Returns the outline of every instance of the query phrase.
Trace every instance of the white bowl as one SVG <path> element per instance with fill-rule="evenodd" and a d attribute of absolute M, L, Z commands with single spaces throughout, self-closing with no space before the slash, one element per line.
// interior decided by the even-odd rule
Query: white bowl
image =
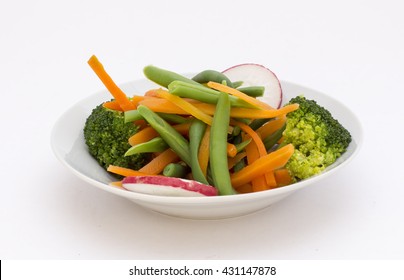
<path fill-rule="evenodd" d="M 110 182 L 116 180 L 105 171 L 98 164 L 89 154 L 83 138 L 83 129 L 85 121 L 95 106 L 111 98 L 110 94 L 105 90 L 92 95 L 78 103 L 64 113 L 55 124 L 51 134 L 51 146 L 57 158 L 71 171 L 83 180 L 96 187 L 116 195 L 124 197 L 146 208 L 172 216 L 197 219 L 217 219 L 235 217 L 255 212 L 283 199 L 302 188 L 319 181 L 332 174 L 348 163 L 358 152 L 362 142 L 362 129 L 360 123 L 354 113 L 338 101 L 322 93 L 293 83 L 281 81 L 284 97 L 284 103 L 298 95 L 303 95 L 308 98 L 314 99 L 321 105 L 325 107 L 351 132 L 353 140 L 345 153 L 331 166 L 321 174 L 291 185 L 271 190 L 254 193 L 227 196 L 205 197 L 170 197 L 141 194 L 110 186 Z M 142 94 L 148 89 L 156 87 L 152 82 L 144 79 L 119 85 L 127 95 Z"/>

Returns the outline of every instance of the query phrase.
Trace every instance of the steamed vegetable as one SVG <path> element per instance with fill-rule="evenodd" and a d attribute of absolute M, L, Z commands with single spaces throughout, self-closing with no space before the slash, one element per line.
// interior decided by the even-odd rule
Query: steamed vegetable
<path fill-rule="evenodd" d="M 331 163 L 345 150 L 350 140 L 350 135 L 333 121 L 326 113 L 305 100 L 296 98 L 283 106 L 278 106 L 283 96 L 280 84 L 273 72 L 259 65 L 253 64 L 238 65 L 223 72 L 212 70 L 202 71 L 191 79 L 171 71 L 152 66 L 145 66 L 144 71 L 146 77 L 155 82 L 158 87 L 148 89 L 143 95 L 128 97 L 118 88 L 107 74 L 99 61 L 93 56 L 89 61 L 90 65 L 110 91 L 114 99 L 106 102 L 91 114 L 85 125 L 85 138 L 90 151 L 97 149 L 101 154 L 110 156 L 102 164 L 107 171 L 126 178 L 113 184 L 143 194 L 189 196 L 233 195 L 239 193 L 257 192 L 284 186 L 305 178 L 306 174 L 314 174 L 311 170 L 319 170 L 301 159 L 312 152 L 317 158 L 312 162 L 318 162 L 320 158 L 319 150 L 324 153 L 323 157 Z M 274 103 L 269 105 L 258 97 L 264 95 Z M 117 160 L 110 160 L 112 154 Z M 114 144 L 109 146 L 108 141 Z"/>

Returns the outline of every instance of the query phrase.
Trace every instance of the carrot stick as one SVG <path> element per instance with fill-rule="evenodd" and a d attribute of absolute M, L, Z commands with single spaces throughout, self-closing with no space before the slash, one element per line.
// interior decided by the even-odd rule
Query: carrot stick
<path fill-rule="evenodd" d="M 115 83 L 105 70 L 103 66 L 95 55 L 92 55 L 88 61 L 88 63 L 90 66 L 100 79 L 112 95 L 119 104 L 123 111 L 131 110 L 135 109 L 135 106 L 131 103 L 129 99 L 125 94 Z"/>
<path fill-rule="evenodd" d="M 231 119 L 231 124 L 235 126 L 239 126 L 241 129 L 243 131 L 249 135 L 253 140 L 254 141 L 259 153 L 259 156 L 263 156 L 267 154 L 264 143 L 263 144 L 262 140 L 258 134 L 249 126 L 244 123 L 238 121 L 232 120 Z"/>
<path fill-rule="evenodd" d="M 243 194 L 244 193 L 249 193 L 253 192 L 252 187 L 252 185 L 250 184 L 246 184 L 239 186 L 234 189 L 239 193 Z"/>
<path fill-rule="evenodd" d="M 148 126 L 141 130 L 136 133 L 128 139 L 129 144 L 132 146 L 142 143 L 146 142 L 158 136 L 159 135 L 152 127 Z"/>
<path fill-rule="evenodd" d="M 263 175 L 269 171 L 267 170 L 273 170 L 281 168 L 285 165 L 294 152 L 294 148 L 292 144 L 288 144 L 278 150 L 270 153 L 265 156 L 261 157 L 252 163 L 253 164 L 248 165 L 239 171 L 235 173 L 231 174 L 231 180 L 233 187 L 237 187 L 252 181 L 253 178 Z"/>
<path fill-rule="evenodd" d="M 292 178 L 289 172 L 286 168 L 282 168 L 274 171 L 275 176 L 278 186 L 283 186 L 288 185 L 292 183 Z"/>
<path fill-rule="evenodd" d="M 180 115 L 189 115 L 187 112 L 171 102 L 167 100 L 159 98 L 154 97 L 150 97 L 139 102 L 139 105 L 144 105 L 154 112 L 159 113 L 179 114 Z"/>
<path fill-rule="evenodd" d="M 228 157 L 232 158 L 236 156 L 237 152 L 237 149 L 235 145 L 231 143 L 227 143 L 227 153 Z"/>
<path fill-rule="evenodd" d="M 158 96 L 167 100 L 171 102 L 179 107 L 191 115 L 209 125 L 213 124 L 212 123 L 213 118 L 210 116 L 206 114 L 190 103 L 188 102 L 184 99 L 178 96 L 173 95 L 166 91 L 162 89 L 160 89 L 156 91 L 157 96 Z"/>
<path fill-rule="evenodd" d="M 129 176 L 140 176 L 149 175 L 146 173 L 142 172 L 127 168 L 111 165 L 110 164 L 106 170 L 112 173 L 126 177 Z"/>
<path fill-rule="evenodd" d="M 111 101 L 108 101 L 103 103 L 103 107 L 109 109 L 117 111 L 122 111 L 122 109 L 118 102 L 115 100 Z"/>
<path fill-rule="evenodd" d="M 210 153 L 209 155 L 210 147 L 209 149 L 210 143 L 210 126 L 207 126 L 203 137 L 201 141 L 198 154 L 198 158 L 199 164 L 203 173 L 206 178 L 207 175 L 207 171 L 209 159 Z"/>
<path fill-rule="evenodd" d="M 261 136 L 261 139 L 264 139 L 278 130 L 285 124 L 286 120 L 286 115 L 283 115 L 278 118 L 274 120 L 269 121 L 255 131 Z"/>
<path fill-rule="evenodd" d="M 215 82 L 211 81 L 207 83 L 207 86 L 216 90 L 227 93 L 231 95 L 235 96 L 252 105 L 258 108 L 263 109 L 273 109 L 272 107 L 265 103 L 257 99 L 247 95 L 243 93 L 238 90 L 222 84 Z"/>
<path fill-rule="evenodd" d="M 248 165 L 250 165 L 260 158 L 260 154 L 256 144 L 255 142 L 250 142 L 246 147 L 245 149 L 247 157 L 247 161 Z M 263 175 L 257 176 L 253 178 L 250 179 L 252 180 L 248 183 L 251 183 L 252 189 L 253 192 L 262 191 L 268 189 L 267 183 L 264 174 Z M 250 136 L 245 136 L 248 137 Z"/>
<path fill-rule="evenodd" d="M 245 157 L 246 157 L 246 152 L 242 152 L 238 153 L 235 157 L 229 157 L 228 160 L 228 169 L 230 169 L 234 167 L 237 163 Z"/>
<path fill-rule="evenodd" d="M 140 169 L 139 168 L 139 172 L 146 173 L 151 175 L 155 175 L 160 174 L 169 163 L 175 162 L 179 160 L 179 156 L 172 150 L 171 149 L 167 149 L 154 158 L 148 163 Z"/>

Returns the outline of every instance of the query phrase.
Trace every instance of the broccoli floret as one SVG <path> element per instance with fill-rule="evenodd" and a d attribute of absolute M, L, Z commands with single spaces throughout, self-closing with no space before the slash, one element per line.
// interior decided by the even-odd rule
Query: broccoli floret
<path fill-rule="evenodd" d="M 288 114 L 286 128 L 283 134 L 285 144 L 291 143 L 295 146 L 295 151 L 286 166 L 295 181 L 302 180 L 317 174 L 336 161 L 346 150 L 352 138 L 350 132 L 346 129 L 333 117 L 329 111 L 322 106 L 318 105 L 316 101 L 307 99 L 301 95 L 289 100 L 289 104 L 295 103 L 299 103 L 299 109 Z"/>
<path fill-rule="evenodd" d="M 136 133 L 138 131 L 138 127 L 132 123 L 124 123 L 124 113 L 105 108 L 101 104 L 92 110 L 92 112 L 87 119 L 84 126 L 84 138 L 89 152 L 105 170 L 110 165 L 114 165 L 134 169 L 138 169 L 144 165 L 145 161 L 145 156 L 140 154 L 129 156 L 124 156 L 125 152 L 131 147 L 128 141 L 129 137 Z"/>

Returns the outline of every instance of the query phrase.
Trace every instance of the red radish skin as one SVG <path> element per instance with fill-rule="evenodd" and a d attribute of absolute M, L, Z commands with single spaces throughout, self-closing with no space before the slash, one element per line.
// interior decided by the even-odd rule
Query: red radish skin
<path fill-rule="evenodd" d="M 243 81 L 242 87 L 247 86 L 264 86 L 265 88 L 264 96 L 267 103 L 274 108 L 280 108 L 282 103 L 282 97 L 283 97 L 281 85 L 279 80 L 275 74 L 270 70 L 262 65 L 258 64 L 250 63 L 245 63 L 234 66 L 227 69 L 222 72 L 224 74 L 233 82 L 238 81 Z"/>
<path fill-rule="evenodd" d="M 172 177 L 156 176 L 130 176 L 123 179 L 122 184 L 123 188 L 131 191 L 136 192 L 155 195 L 166 196 L 214 196 L 218 195 L 217 189 L 212 186 L 206 185 L 192 180 L 188 180 L 177 178 Z"/>

